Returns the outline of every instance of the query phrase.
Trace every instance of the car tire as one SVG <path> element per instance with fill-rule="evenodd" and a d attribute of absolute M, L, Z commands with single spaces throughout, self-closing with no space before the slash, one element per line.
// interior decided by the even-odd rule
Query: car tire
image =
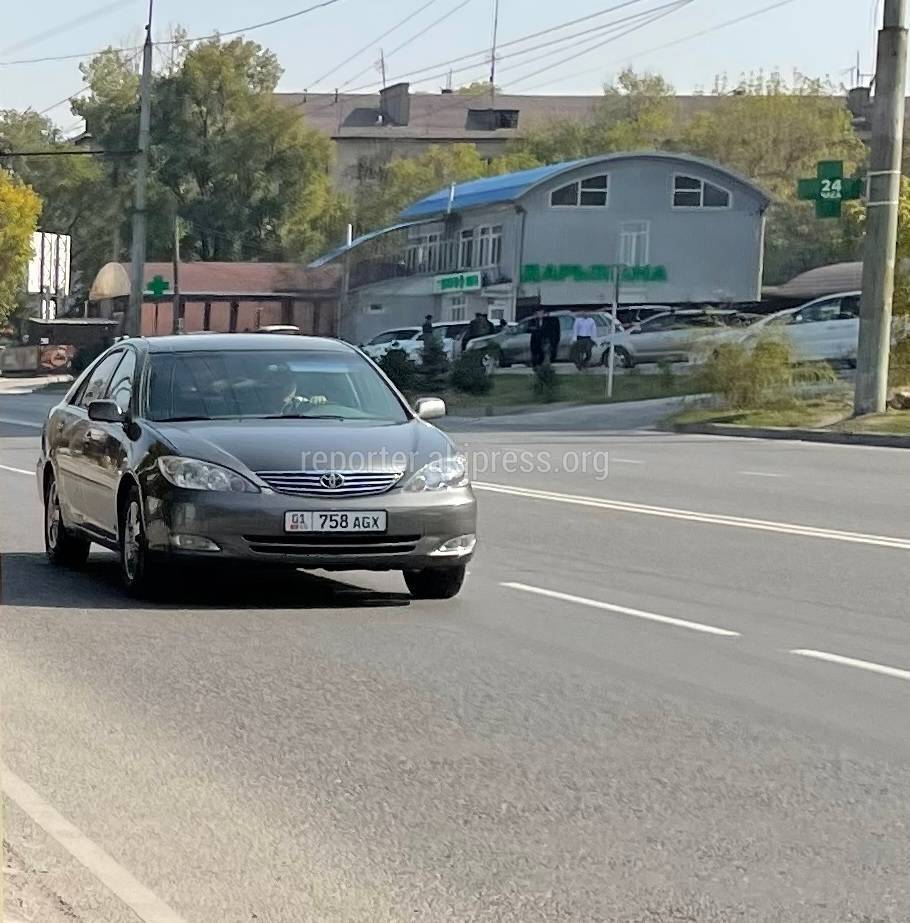
<path fill-rule="evenodd" d="M 45 549 L 49 561 L 55 565 L 78 568 L 84 566 L 89 556 L 91 542 L 76 535 L 65 527 L 55 478 L 51 474 L 45 487 L 45 504 L 44 527 Z"/>
<path fill-rule="evenodd" d="M 500 350 L 494 348 L 484 351 L 483 362 L 484 369 L 487 375 L 493 375 L 498 369 L 502 367 L 502 354 Z"/>
<path fill-rule="evenodd" d="M 624 369 L 632 369 L 635 365 L 635 361 L 629 352 L 624 347 L 614 347 L 615 359 L 615 366 Z M 610 350 L 608 346 L 603 353 L 602 363 L 605 367 L 609 365 L 609 358 Z"/>
<path fill-rule="evenodd" d="M 138 598 L 152 596 L 154 591 L 161 590 L 154 559 L 149 554 L 142 510 L 142 503 L 139 488 L 134 485 L 129 491 L 119 511 L 118 524 L 121 580 L 124 588 L 129 595 Z"/>
<path fill-rule="evenodd" d="M 465 580 L 467 571 L 467 564 L 443 567 L 434 567 L 417 570 L 404 571 L 403 575 L 407 586 L 411 594 L 415 599 L 428 600 L 442 600 L 454 598 L 461 590 Z"/>

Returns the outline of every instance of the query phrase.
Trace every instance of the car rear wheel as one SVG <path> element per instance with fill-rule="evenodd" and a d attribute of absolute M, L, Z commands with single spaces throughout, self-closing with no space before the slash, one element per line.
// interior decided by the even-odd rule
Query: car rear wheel
<path fill-rule="evenodd" d="M 120 510 L 119 528 L 120 561 L 121 579 L 124 587 L 131 596 L 138 597 L 150 595 L 153 589 L 159 588 L 157 582 L 158 575 L 154 563 L 149 554 L 142 512 L 141 496 L 138 487 L 132 486 Z"/>
<path fill-rule="evenodd" d="M 91 543 L 68 530 L 63 521 L 58 490 L 55 478 L 51 475 L 45 489 L 45 505 L 44 528 L 45 548 L 48 559 L 54 564 L 62 566 L 81 567 L 86 563 L 89 555 Z"/>
<path fill-rule="evenodd" d="M 624 369 L 630 369 L 634 367 L 635 361 L 627 350 L 622 347 L 614 347 L 615 359 L 615 366 Z M 609 358 L 610 350 L 608 346 L 603 353 L 602 363 L 606 366 L 609 364 Z"/>
<path fill-rule="evenodd" d="M 415 599 L 451 599 L 458 595 L 464 583 L 468 566 L 464 564 L 455 566 L 427 568 L 420 570 L 404 571 L 404 579 L 409 590 Z"/>
<path fill-rule="evenodd" d="M 487 375 L 493 375 L 502 365 L 502 352 L 497 348 L 492 348 L 485 351 L 482 360 L 484 369 Z"/>

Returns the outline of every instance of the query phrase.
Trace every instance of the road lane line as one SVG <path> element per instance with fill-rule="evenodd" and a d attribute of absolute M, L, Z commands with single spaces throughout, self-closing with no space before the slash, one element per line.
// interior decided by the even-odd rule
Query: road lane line
<path fill-rule="evenodd" d="M 796 524 L 701 512 L 676 508 L 667 508 L 587 496 L 560 493 L 493 483 L 473 482 L 474 489 L 480 491 L 622 512 L 782 534 L 898 549 L 904 551 L 910 551 L 910 538 L 903 538 L 820 528 Z"/>
<path fill-rule="evenodd" d="M 768 478 L 781 478 L 786 476 L 784 475 L 775 473 L 756 471 L 745 470 L 738 473 L 744 476 Z"/>
<path fill-rule="evenodd" d="M 36 476 L 36 472 L 0 464 L 0 470 L 32 477 Z"/>
<path fill-rule="evenodd" d="M 577 604 L 658 623 L 724 637 L 741 637 L 740 633 L 697 622 L 675 618 L 632 608 L 607 603 L 596 600 L 514 582 L 505 582 L 500 585 L 506 588 L 566 602 Z"/>
<path fill-rule="evenodd" d="M 38 429 L 43 429 L 44 425 L 43 423 L 37 423 L 30 421 L 26 421 L 19 419 L 0 417 L 0 424 L 10 425 Z"/>
<path fill-rule="evenodd" d="M 142 884 L 106 852 L 85 835 L 4 764 L 0 764 L 0 775 L 3 791 L 16 805 L 136 914 L 143 923 L 186 923 L 181 916 Z"/>
<path fill-rule="evenodd" d="M 611 456 L 608 456 L 609 463 L 614 464 L 620 464 L 640 466 L 646 464 L 645 461 L 625 458 L 619 458 Z"/>
<path fill-rule="evenodd" d="M 814 659 L 844 666 L 848 666 L 890 677 L 910 681 L 910 670 L 906 670 L 826 652 L 813 650 L 799 649 L 790 651 L 791 654 L 807 658 Z"/>

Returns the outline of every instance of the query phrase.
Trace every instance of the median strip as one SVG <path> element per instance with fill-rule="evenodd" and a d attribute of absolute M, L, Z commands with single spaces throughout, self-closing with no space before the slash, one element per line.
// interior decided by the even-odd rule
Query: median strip
<path fill-rule="evenodd" d="M 788 652 L 794 655 L 826 662 L 855 668 L 894 678 L 910 681 L 910 670 L 902 669 L 822 651 L 798 649 Z"/>
<path fill-rule="evenodd" d="M 479 491 L 600 509 L 759 531 L 834 541 L 891 548 L 910 552 L 910 539 L 813 527 L 804 525 L 701 512 L 676 508 L 667 508 L 587 496 L 554 492 L 492 483 L 474 482 L 473 487 Z"/>
<path fill-rule="evenodd" d="M 635 618 L 722 637 L 741 637 L 741 633 L 697 622 L 675 618 L 641 610 L 607 603 L 596 600 L 514 582 L 501 583 L 504 588 L 598 609 Z"/>
<path fill-rule="evenodd" d="M 31 476 L 35 476 L 35 471 L 31 471 L 27 470 L 0 464 L 0 470 L 31 477 Z"/>

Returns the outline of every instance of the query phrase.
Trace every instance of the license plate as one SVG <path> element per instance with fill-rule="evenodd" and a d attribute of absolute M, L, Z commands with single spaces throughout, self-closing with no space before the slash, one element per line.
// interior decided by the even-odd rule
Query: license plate
<path fill-rule="evenodd" d="M 322 511 L 307 511 L 295 512 L 285 513 L 285 531 L 289 533 L 306 532 L 363 533 L 381 533 L 387 530 L 387 511 L 350 511 L 346 512 Z"/>

